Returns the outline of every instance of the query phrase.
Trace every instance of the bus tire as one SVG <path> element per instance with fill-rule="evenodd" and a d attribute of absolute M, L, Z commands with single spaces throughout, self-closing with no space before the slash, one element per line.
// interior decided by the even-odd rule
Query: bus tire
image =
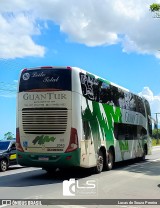
<path fill-rule="evenodd" d="M 106 165 L 105 169 L 109 171 L 110 170 L 113 168 L 114 162 L 114 154 L 112 149 L 110 149 L 107 151 L 106 158 Z"/>
<path fill-rule="evenodd" d="M 97 174 L 102 172 L 102 171 L 104 167 L 104 160 L 103 153 L 100 149 L 98 153 L 97 163 L 95 169 L 95 173 L 97 173 Z"/>
<path fill-rule="evenodd" d="M 142 161 L 146 161 L 145 160 L 147 153 L 147 145 L 144 145 L 143 150 L 144 150 L 143 153 L 142 157 L 140 158 Z"/>

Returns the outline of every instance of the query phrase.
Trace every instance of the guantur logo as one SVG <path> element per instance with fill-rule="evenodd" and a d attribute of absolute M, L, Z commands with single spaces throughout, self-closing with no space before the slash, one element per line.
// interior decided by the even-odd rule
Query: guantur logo
<path fill-rule="evenodd" d="M 32 143 L 35 145 L 36 143 L 40 145 L 42 145 L 47 142 L 54 142 L 56 138 L 55 137 L 51 137 L 42 135 L 43 136 L 39 136 L 35 137 L 35 138 Z"/>

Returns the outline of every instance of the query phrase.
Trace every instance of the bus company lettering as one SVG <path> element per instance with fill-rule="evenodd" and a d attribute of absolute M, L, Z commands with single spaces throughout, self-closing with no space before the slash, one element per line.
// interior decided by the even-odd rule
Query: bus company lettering
<path fill-rule="evenodd" d="M 59 78 L 60 77 L 55 78 L 53 77 L 49 78 L 51 77 L 45 77 L 43 81 L 44 83 L 57 82 L 58 82 Z"/>
<path fill-rule="evenodd" d="M 34 72 L 31 77 L 45 77 L 47 75 L 43 73 L 44 72 L 38 73 L 39 72 Z"/>
<path fill-rule="evenodd" d="M 42 101 L 45 100 L 58 100 L 56 99 L 60 100 L 67 99 L 66 94 L 62 93 L 54 94 L 56 93 L 52 93 L 38 94 L 34 94 L 26 93 L 23 95 L 23 99 L 26 100 Z"/>
<path fill-rule="evenodd" d="M 125 113 L 125 122 L 127 123 L 131 123 L 137 125 L 142 125 L 143 127 L 144 123 L 144 119 L 143 116 L 138 113 L 129 113 L 128 111 L 126 112 Z"/>
<path fill-rule="evenodd" d="M 138 123 L 138 114 L 137 113 L 135 114 L 131 114 L 128 112 L 126 112 L 125 115 L 125 120 L 127 123 L 131 123 L 136 124 Z"/>

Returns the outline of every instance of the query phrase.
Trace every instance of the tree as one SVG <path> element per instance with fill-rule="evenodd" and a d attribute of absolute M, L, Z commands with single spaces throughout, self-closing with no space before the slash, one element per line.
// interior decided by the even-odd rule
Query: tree
<path fill-rule="evenodd" d="M 153 129 L 152 134 L 152 139 L 155 139 L 156 140 L 156 144 L 160 144 L 159 142 L 160 136 L 160 129 L 156 128 L 158 129 Z"/>
<path fill-rule="evenodd" d="M 154 3 L 150 5 L 150 9 L 152 13 L 153 12 L 154 13 L 156 18 L 160 18 L 160 4 L 156 3 Z"/>
<path fill-rule="evenodd" d="M 8 132 L 4 134 L 4 139 L 7 140 L 12 140 L 14 138 L 14 134 L 12 132 Z"/>
<path fill-rule="evenodd" d="M 157 138 L 157 134 L 159 139 L 160 137 L 160 130 L 159 128 L 157 132 L 157 129 L 153 129 L 152 133 L 152 137 L 155 139 Z"/>

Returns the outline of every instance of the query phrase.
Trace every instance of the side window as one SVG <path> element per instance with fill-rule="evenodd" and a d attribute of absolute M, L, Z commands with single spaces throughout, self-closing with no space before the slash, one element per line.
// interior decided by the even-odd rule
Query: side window
<path fill-rule="evenodd" d="M 110 85 L 111 96 L 112 102 L 113 102 L 115 106 L 119 107 L 119 100 L 121 97 L 122 95 L 123 97 L 122 92 L 119 88 L 118 88 L 114 86 Z"/>
<path fill-rule="evenodd" d="M 108 84 L 104 82 L 103 81 L 101 86 L 100 93 L 100 99 L 102 103 L 110 104 L 114 104 L 113 103 L 111 92 L 111 85 Z"/>
<path fill-rule="evenodd" d="M 99 103 L 100 93 L 100 89 L 102 82 L 91 76 L 86 74 L 80 73 L 80 75 L 81 87 L 83 96 L 84 96 L 88 99 L 95 101 L 98 101 Z"/>
<path fill-rule="evenodd" d="M 119 107 L 119 101 L 122 96 L 123 98 L 123 94 L 122 91 L 118 88 L 112 85 L 110 85 L 106 83 L 103 82 L 102 84 L 101 91 L 101 97 L 102 103 L 105 103 Z"/>
<path fill-rule="evenodd" d="M 123 95 L 122 90 L 119 89 L 119 88 L 109 84 L 106 82 L 99 79 L 97 79 L 91 75 L 80 73 L 80 75 L 81 87 L 83 96 L 90 100 L 102 103 L 105 103 L 110 105 L 119 106 L 119 98 L 124 96 Z"/>
<path fill-rule="evenodd" d="M 125 125 L 121 124 L 118 124 L 118 130 L 117 139 L 120 140 L 125 140 Z"/>
<path fill-rule="evenodd" d="M 136 96 L 134 94 L 130 93 L 130 110 L 132 111 L 136 111 Z"/>
<path fill-rule="evenodd" d="M 103 81 L 101 86 L 100 93 L 100 102 L 102 103 L 106 103 L 111 100 L 109 92 L 110 90 L 110 85 L 104 82 Z"/>
<path fill-rule="evenodd" d="M 119 140 L 135 140 L 140 138 L 146 135 L 147 133 L 146 129 L 141 126 L 128 124 L 120 123 L 114 123 L 114 134 L 116 139 Z"/>
<path fill-rule="evenodd" d="M 114 123 L 114 135 L 117 140 L 125 140 L 125 127 L 124 129 L 125 125 L 121 123 Z"/>
<path fill-rule="evenodd" d="M 138 96 L 136 96 L 136 111 L 140 113 L 144 116 L 145 116 L 145 112 L 144 103 L 142 98 Z"/>
<path fill-rule="evenodd" d="M 137 137 L 137 127 L 138 126 L 134 125 L 127 124 L 126 126 L 125 124 L 124 130 L 125 128 L 124 132 L 125 130 L 125 140 L 135 140 Z"/>
<path fill-rule="evenodd" d="M 134 135 L 131 135 L 131 130 L 129 125 L 126 125 L 125 132 L 125 140 L 129 140 L 133 139 L 132 136 Z"/>
<path fill-rule="evenodd" d="M 119 106 L 123 109 L 134 111 L 136 111 L 136 102 L 135 95 L 129 92 L 124 91 L 120 90 L 119 91 Z"/>
<path fill-rule="evenodd" d="M 122 99 L 124 96 L 124 94 L 122 90 L 117 87 L 114 86 L 106 83 L 107 82 L 102 82 L 102 84 L 100 90 L 100 99 L 102 103 L 106 103 L 110 105 L 113 105 L 118 107 L 120 106 L 119 102 L 121 98 Z"/>

